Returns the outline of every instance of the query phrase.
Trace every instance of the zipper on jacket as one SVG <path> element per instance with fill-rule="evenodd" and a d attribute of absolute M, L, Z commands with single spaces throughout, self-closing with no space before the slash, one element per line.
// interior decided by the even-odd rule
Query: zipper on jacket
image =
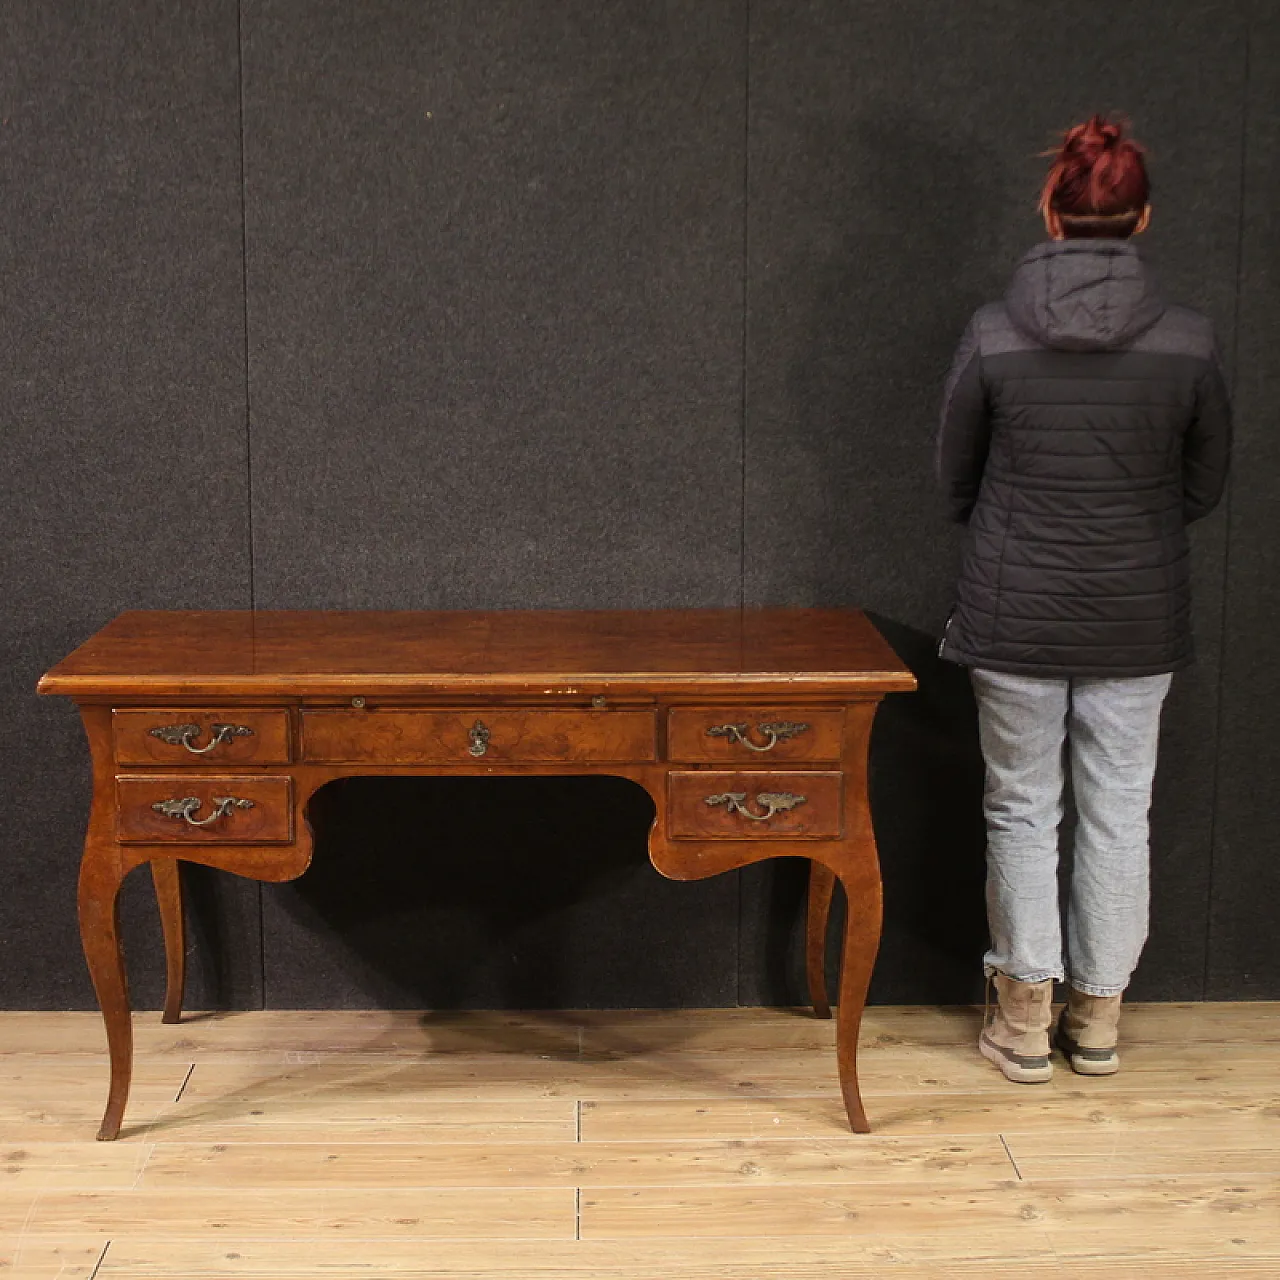
<path fill-rule="evenodd" d="M 937 648 L 938 657 L 945 658 L 944 649 L 958 606 L 954 604 L 950 609 L 945 622 L 942 635 Z"/>

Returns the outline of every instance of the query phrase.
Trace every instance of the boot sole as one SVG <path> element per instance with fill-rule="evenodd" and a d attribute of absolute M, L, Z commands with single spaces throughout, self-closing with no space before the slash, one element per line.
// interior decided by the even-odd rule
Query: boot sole
<path fill-rule="evenodd" d="M 980 1037 L 978 1045 L 981 1055 L 998 1068 L 1010 1082 L 1033 1084 L 1049 1082 L 1053 1074 L 1053 1064 L 1046 1059 L 1044 1065 L 1025 1067 L 1010 1059 L 996 1045 L 988 1043 L 985 1033 Z"/>
<path fill-rule="evenodd" d="M 1055 1045 L 1063 1054 L 1074 1073 L 1085 1076 L 1099 1077 L 1113 1075 L 1118 1072 L 1120 1065 L 1119 1055 L 1113 1049 L 1105 1059 L 1091 1059 L 1082 1055 L 1078 1045 L 1067 1036 L 1059 1026 L 1055 1036 Z"/>
<path fill-rule="evenodd" d="M 1072 1055 L 1068 1059 L 1074 1073 L 1081 1075 L 1098 1077 L 1113 1075 L 1119 1071 L 1119 1061 L 1117 1057 L 1102 1061 L 1093 1061 Z"/>

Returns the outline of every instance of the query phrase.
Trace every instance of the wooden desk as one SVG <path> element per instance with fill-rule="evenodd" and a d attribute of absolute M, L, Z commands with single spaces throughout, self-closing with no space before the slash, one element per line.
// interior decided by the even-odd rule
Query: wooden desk
<path fill-rule="evenodd" d="M 834 881 L 841 880 L 849 899 L 838 1003 L 838 1070 L 851 1127 L 868 1132 L 856 1077 L 856 1039 L 880 933 L 882 888 L 866 793 L 868 743 L 876 707 L 886 692 L 913 690 L 915 680 L 861 613 L 837 610 L 696 610 L 635 612 L 129 612 L 116 619 L 41 678 L 39 692 L 69 696 L 79 705 L 93 757 L 94 794 L 78 888 L 82 943 L 107 1030 L 112 1078 L 99 1139 L 117 1136 L 127 1099 L 132 1065 L 131 1011 L 118 929 L 118 894 L 125 875 L 149 862 L 163 922 L 168 980 L 164 1021 L 181 1017 L 185 955 L 179 861 L 193 861 L 267 882 L 299 877 L 312 858 L 307 802 L 324 783 L 352 775 L 612 774 L 632 779 L 648 792 L 656 808 L 648 846 L 654 867 L 672 879 L 699 879 L 778 855 L 811 859 L 806 971 L 816 1013 L 829 1017 L 822 956 Z"/>

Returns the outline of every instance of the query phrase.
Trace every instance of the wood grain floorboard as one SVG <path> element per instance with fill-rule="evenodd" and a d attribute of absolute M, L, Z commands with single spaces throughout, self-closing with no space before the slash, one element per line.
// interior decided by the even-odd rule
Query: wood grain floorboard
<path fill-rule="evenodd" d="M 756 1186 L 768 1184 L 903 1185 L 926 1179 L 936 1184 L 966 1184 L 1008 1177 L 1012 1171 L 1008 1153 L 995 1135 L 940 1139 L 850 1137 L 760 1142 L 657 1142 L 394 1145 L 340 1143 L 260 1146 L 252 1144 L 160 1145 L 139 1173 L 137 1185 L 150 1189 L 192 1187 L 223 1189 L 293 1187 L 460 1187 L 483 1188 L 543 1186 L 612 1187 Z"/>
<path fill-rule="evenodd" d="M 320 1190 L 313 1187 L 233 1190 L 213 1188 L 112 1191 L 74 1191 L 55 1189 L 35 1194 L 33 1205 L 25 1205 L 22 1197 L 0 1198 L 0 1233 L 28 1231 L 46 1236 L 90 1232 L 111 1237 L 132 1232 L 186 1236 L 220 1235 L 228 1241 L 288 1235 L 322 1238 L 339 1236 L 502 1239 L 574 1238 L 576 1233 L 576 1199 L 573 1189 L 533 1187 L 494 1189 L 477 1188 L 453 1189 L 406 1187 L 369 1189 L 332 1186 Z"/>
<path fill-rule="evenodd" d="M 888 1244 L 841 1238 L 781 1238 L 744 1240 L 598 1241 L 476 1242 L 435 1240 L 428 1248 L 413 1240 L 300 1238 L 221 1243 L 161 1236 L 138 1236 L 113 1240 L 99 1276 L 248 1276 L 287 1280 L 313 1280 L 319 1276 L 389 1276 L 444 1280 L 600 1280 L 865 1280 L 897 1277 L 901 1280 L 976 1280 L 993 1275 L 1001 1280 L 1075 1280 L 1216 1280 L 1220 1275 L 1274 1279 L 1280 1254 L 1254 1255 L 1228 1240 L 1210 1256 L 1195 1241 L 1130 1245 L 1119 1241 L 1107 1256 L 1090 1257 L 1041 1233 L 1030 1239 L 1024 1230 L 1019 1237 L 972 1234 L 958 1246 L 928 1235 L 903 1236 Z"/>
<path fill-rule="evenodd" d="M 301 1066 L 198 1062 L 180 1103 L 163 1107 L 163 1122 L 172 1131 L 180 1117 L 192 1123 L 296 1123 L 322 1107 L 330 1124 L 425 1123 L 439 1103 L 502 1101 L 638 1102 L 666 1098 L 706 1099 L 838 1097 L 838 1083 L 830 1055 L 803 1051 L 727 1055 L 665 1053 L 590 1060 L 569 1056 L 448 1054 L 427 1062 L 342 1063 L 330 1060 Z M 1241 1047 L 1229 1057 L 1210 1047 L 1189 1046 L 1176 1066 L 1158 1046 L 1136 1046 L 1125 1053 L 1125 1071 L 1111 1079 L 1082 1082 L 1068 1073 L 1055 1086 L 1104 1101 L 1121 1094 L 1198 1091 L 1274 1095 L 1280 1048 Z M 943 1106 L 945 1095 L 990 1090 L 1012 1102 L 1026 1097 L 1026 1087 L 991 1081 L 992 1069 L 968 1047 L 905 1046 L 879 1059 L 864 1054 L 860 1062 L 861 1088 L 874 1124 L 933 1102 Z M 843 1128 L 836 1111 L 836 1133 Z"/>
<path fill-rule="evenodd" d="M 1126 1011 L 1122 1072 L 1112 1080 L 1083 1080 L 1062 1068 L 1047 1087 L 1012 1086 L 974 1053 L 977 1010 L 873 1009 L 867 1016 L 859 1063 L 874 1134 L 849 1135 L 839 1102 L 831 1025 L 789 1010 L 472 1014 L 273 1012 L 196 1017 L 172 1027 L 138 1014 L 135 1087 L 121 1141 L 93 1142 L 108 1077 L 100 1023 L 93 1014 L 0 1014 L 0 1277 L 250 1277 L 390 1276 L 436 1280 L 955 1280 L 1280 1278 L 1280 1004 L 1136 1006 Z"/>
<path fill-rule="evenodd" d="M 660 1231 L 669 1235 L 711 1237 L 836 1235 L 890 1242 L 897 1236 L 926 1231 L 1057 1235 L 1063 1233 L 1086 1235 L 1100 1243 L 1137 1232 L 1203 1241 L 1232 1235 L 1274 1252 L 1280 1250 L 1280 1178 L 1242 1177 L 1096 1180 L 1087 1183 L 1057 1180 L 1013 1180 L 957 1191 L 926 1181 L 916 1192 L 904 1193 L 897 1188 L 788 1186 L 752 1188 L 643 1188 L 584 1190 L 581 1202 L 581 1236 L 588 1239 L 650 1238 Z"/>
<path fill-rule="evenodd" d="M 413 1057 L 436 1052 L 606 1052 L 629 1046 L 654 1051 L 677 1049 L 720 1053 L 732 1049 L 829 1048 L 834 1044 L 834 1023 L 813 1019 L 804 1009 L 748 1009 L 518 1012 L 314 1011 L 286 1010 L 186 1014 L 179 1025 L 162 1024 L 156 1011 L 140 1011 L 134 1019 L 137 1053 L 145 1058 L 248 1054 L 259 1060 L 311 1053 Z M 1280 1002 L 1227 1003 L 1130 1005 L 1125 1012 L 1125 1043 L 1251 1043 L 1280 1041 Z M 0 1011 L 0 1062 L 7 1054 L 103 1056 L 105 1039 L 99 1014 L 91 1011 L 62 1012 Z M 954 1045 L 976 1038 L 982 1011 L 971 1007 L 872 1007 L 865 1011 L 862 1048 L 902 1043 Z"/>
<path fill-rule="evenodd" d="M 34 1280 L 43 1280 L 47 1277 L 60 1277 L 64 1280 L 92 1277 L 102 1260 L 108 1241 L 106 1237 L 89 1235 L 47 1237 L 35 1234 L 9 1235 L 0 1230 L 0 1275 L 9 1280 L 30 1277 Z"/>
<path fill-rule="evenodd" d="M 1280 1176 L 1280 1116 L 1264 1116 L 1245 1123 L 1233 1122 L 1149 1131 L 1132 1128 L 1107 1133 L 1071 1131 L 1019 1132 L 1006 1135 L 1006 1144 L 1024 1179 L 1085 1177 L 1101 1173 L 1109 1179 L 1135 1177 L 1197 1175 L 1201 1173 Z"/>
<path fill-rule="evenodd" d="M 1247 1124 L 1280 1118 L 1280 1079 L 1266 1089 L 1237 1091 L 1193 1090 L 1169 1091 L 1109 1090 L 1093 1081 L 1077 1088 L 1068 1077 L 1034 1089 L 992 1082 L 986 1091 L 907 1095 L 878 1099 L 873 1111 L 877 1135 L 939 1134 L 952 1135 L 1068 1129 L 1125 1133 L 1135 1126 L 1175 1128 L 1225 1124 Z M 840 1132 L 844 1112 L 837 1096 L 791 1096 L 759 1098 L 644 1099 L 633 1101 L 583 1101 L 581 1118 L 583 1139 L 606 1141 L 643 1133 L 651 1140 L 673 1142 L 698 1138 L 745 1139 L 816 1137 Z"/>

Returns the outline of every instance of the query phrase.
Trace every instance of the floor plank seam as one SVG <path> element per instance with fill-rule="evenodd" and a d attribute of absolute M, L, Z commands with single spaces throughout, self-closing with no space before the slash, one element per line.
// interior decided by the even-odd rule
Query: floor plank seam
<path fill-rule="evenodd" d="M 192 1062 L 176 1095 L 173 1100 L 175 1104 L 180 1101 L 187 1087 L 196 1068 L 196 1063 Z"/>
<path fill-rule="evenodd" d="M 1005 1138 L 1002 1132 L 997 1135 L 1019 1181 L 1023 1181 L 1023 1177 Z"/>
<path fill-rule="evenodd" d="M 107 1239 L 89 1277 L 89 1280 L 95 1280 L 104 1261 L 111 1244 L 111 1240 Z"/>

